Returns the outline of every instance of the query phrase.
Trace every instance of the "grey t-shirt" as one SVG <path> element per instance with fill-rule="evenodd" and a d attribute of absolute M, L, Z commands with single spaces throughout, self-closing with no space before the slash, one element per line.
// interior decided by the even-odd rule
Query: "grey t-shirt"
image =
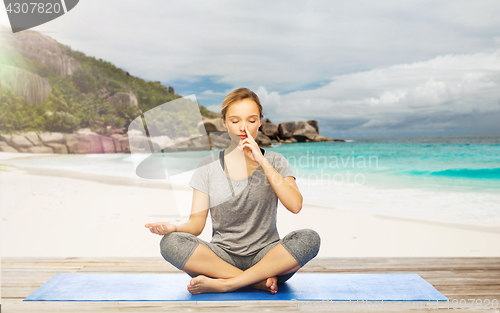
<path fill-rule="evenodd" d="M 221 166 L 218 152 L 203 158 L 196 169 L 189 183 L 191 187 L 199 190 L 209 195 L 210 199 L 210 210 L 212 222 L 212 243 L 216 244 L 226 251 L 237 255 L 246 256 L 253 255 L 266 245 L 280 240 L 276 225 L 277 217 L 278 198 L 262 168 L 258 166 L 250 176 L 241 180 L 230 178 L 226 174 Z M 278 173 L 283 177 L 291 176 L 295 178 L 290 165 L 286 158 L 281 154 L 273 151 L 265 150 L 264 156 Z"/>

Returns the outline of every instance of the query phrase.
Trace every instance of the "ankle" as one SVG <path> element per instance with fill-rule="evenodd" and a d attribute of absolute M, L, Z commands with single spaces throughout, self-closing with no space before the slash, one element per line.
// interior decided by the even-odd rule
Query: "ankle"
<path fill-rule="evenodd" d="M 233 278 L 230 278 L 226 279 L 222 279 L 222 283 L 224 287 L 226 293 L 227 292 L 231 292 L 236 290 L 240 287 L 236 286 L 236 285 Z"/>

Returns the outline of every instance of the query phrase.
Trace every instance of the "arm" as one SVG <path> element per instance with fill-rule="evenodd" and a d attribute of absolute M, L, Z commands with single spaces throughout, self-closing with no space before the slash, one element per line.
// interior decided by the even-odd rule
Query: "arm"
<path fill-rule="evenodd" d="M 162 236 L 176 231 L 181 232 L 189 233 L 197 236 L 201 234 L 205 226 L 206 219 L 208 215 L 209 207 L 209 196 L 206 194 L 196 189 L 193 189 L 193 199 L 191 213 L 189 219 L 185 222 L 177 225 L 166 222 L 149 223 L 144 226 L 149 228 L 151 232 Z"/>
<path fill-rule="evenodd" d="M 209 208 L 209 196 L 205 193 L 193 188 L 193 197 L 191 213 L 189 218 L 186 222 L 176 225 L 176 230 L 174 231 L 189 233 L 198 236 L 201 234 L 205 226 L 208 214 Z"/>
<path fill-rule="evenodd" d="M 284 206 L 291 212 L 295 214 L 299 213 L 302 207 L 303 198 L 295 182 L 295 180 L 292 176 L 288 176 L 284 178 L 274 169 L 267 159 L 264 158 L 263 157 L 259 163 L 264 171 L 267 178 L 274 190 L 279 199 Z"/>
<path fill-rule="evenodd" d="M 299 213 L 302 207 L 303 198 L 297 186 L 293 177 L 289 176 L 283 178 L 272 166 L 269 162 L 262 154 L 258 145 L 250 133 L 247 126 L 245 124 L 245 131 L 248 137 L 241 141 L 238 149 L 241 151 L 253 161 L 257 161 L 265 173 L 267 178 L 281 202 L 289 211 L 295 214 Z"/>

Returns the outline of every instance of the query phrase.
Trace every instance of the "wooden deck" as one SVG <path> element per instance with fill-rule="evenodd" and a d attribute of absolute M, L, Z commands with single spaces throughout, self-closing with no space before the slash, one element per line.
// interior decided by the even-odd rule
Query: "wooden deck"
<path fill-rule="evenodd" d="M 292 308 L 289 301 L 227 301 L 171 302 L 165 301 L 153 302 L 149 301 L 137 302 L 124 301 L 120 302 L 23 302 L 22 300 L 42 285 L 57 273 L 176 273 L 181 272 L 160 258 L 94 259 L 86 258 L 52 258 L 48 259 L 2 258 L 2 291 L 2 312 L 10 313 L 19 312 L 49 313 L 56 312 L 174 312 L 212 312 L 216 311 L 233 312 L 259 312 L 285 311 L 289 312 L 306 311 L 373 311 L 365 308 L 352 309 L 340 309 L 340 302 L 332 309 L 311 308 L 304 305 L 299 308 Z M 351 273 L 417 273 L 443 294 L 451 300 L 464 301 L 470 308 L 471 299 L 484 301 L 496 299 L 500 303 L 500 258 L 315 258 L 298 272 Z M 436 309 L 416 309 L 415 312 L 432 312 Z M 439 304 L 441 309 L 448 309 L 448 304 L 444 302 Z M 488 312 L 500 312 L 500 308 L 491 309 L 491 303 Z M 484 308 L 465 311 L 485 312 Z M 395 307 L 392 311 L 407 310 Z M 378 310 L 384 312 L 388 309 Z"/>

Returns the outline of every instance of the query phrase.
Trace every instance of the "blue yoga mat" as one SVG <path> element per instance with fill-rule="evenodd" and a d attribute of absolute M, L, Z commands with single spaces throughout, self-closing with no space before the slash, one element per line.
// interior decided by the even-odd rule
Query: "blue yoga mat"
<path fill-rule="evenodd" d="M 297 273 L 283 284 L 278 285 L 278 293 L 274 295 L 268 292 L 247 287 L 228 293 L 218 293 L 191 295 L 186 289 L 191 277 L 184 273 L 180 274 L 57 274 L 27 297 L 24 301 L 234 301 L 275 300 L 320 301 L 326 300 L 339 301 L 359 300 L 374 301 L 447 301 L 448 299 L 417 274 L 345 274 Z"/>

